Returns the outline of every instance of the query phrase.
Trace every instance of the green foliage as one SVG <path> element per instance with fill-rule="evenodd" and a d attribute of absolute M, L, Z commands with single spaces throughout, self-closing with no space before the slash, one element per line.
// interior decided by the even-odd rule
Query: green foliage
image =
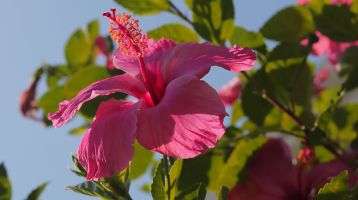
<path fill-rule="evenodd" d="M 258 136 L 260 137 L 252 138 L 242 139 L 238 141 L 234 149 L 230 155 L 226 162 L 221 168 L 220 174 L 216 177 L 216 187 L 215 191 L 220 191 L 221 186 L 225 186 L 231 188 L 239 181 L 239 177 L 240 173 L 242 173 L 244 168 L 246 164 L 249 159 L 258 148 L 265 142 L 265 138 L 262 136 Z"/>
<path fill-rule="evenodd" d="M 109 76 L 107 70 L 103 67 L 92 66 L 88 66 L 76 72 L 68 79 L 64 85 L 64 94 L 66 98 L 66 99 L 70 99 L 76 95 L 81 89 L 83 89 L 92 83 L 105 78 Z"/>
<path fill-rule="evenodd" d="M 153 159 L 153 153 L 150 151 L 146 149 L 137 143 L 135 143 L 134 146 L 135 151 L 134 152 L 134 156 L 131 163 L 130 170 L 130 177 L 131 179 L 135 179 L 143 175 L 146 171 L 151 163 Z"/>
<path fill-rule="evenodd" d="M 269 113 L 273 107 L 270 103 L 269 103 L 263 98 L 261 93 L 264 89 L 263 85 L 266 85 L 267 79 L 268 79 L 266 73 L 262 70 L 260 70 L 254 74 L 248 82 L 242 92 L 242 97 L 241 95 L 242 103 L 242 108 L 245 115 L 252 121 L 258 125 L 262 125 L 265 119 L 265 118 Z"/>
<path fill-rule="evenodd" d="M 11 184 L 9 178 L 7 174 L 7 171 L 3 162 L 2 164 L 1 162 L 0 167 L 0 200 L 11 200 L 12 192 Z"/>
<path fill-rule="evenodd" d="M 99 184 L 93 181 L 89 181 L 73 186 L 66 187 L 69 189 L 75 192 L 90 196 L 96 196 L 101 197 L 105 199 L 111 199 L 112 197 L 108 191 L 106 191 L 106 189 Z"/>
<path fill-rule="evenodd" d="M 266 47 L 265 43 L 264 38 L 261 33 L 254 32 L 246 30 L 245 28 L 240 26 L 236 26 L 232 35 L 230 39 L 231 44 L 239 45 L 240 47 L 244 47 L 256 49 L 261 50 L 261 49 L 265 49 Z"/>
<path fill-rule="evenodd" d="M 198 184 L 198 185 L 185 191 L 184 191 L 177 196 L 176 197 L 175 199 L 178 200 L 205 200 L 206 194 L 206 190 L 204 185 Z"/>
<path fill-rule="evenodd" d="M 71 36 L 66 44 L 65 49 L 65 55 L 68 65 L 74 70 L 75 70 L 87 64 L 87 63 L 90 59 L 91 55 L 91 44 L 84 30 L 78 29 Z"/>
<path fill-rule="evenodd" d="M 195 29 L 201 37 L 207 40 L 217 43 L 223 43 L 225 40 L 230 39 L 232 34 L 234 30 L 234 6 L 232 0 L 185 0 L 186 3 L 192 12 L 193 25 Z"/>
<path fill-rule="evenodd" d="M 161 160 L 155 171 L 154 178 L 153 176 L 153 181 L 151 187 L 151 192 L 153 199 L 154 200 L 165 200 L 167 199 L 165 187 L 165 179 L 164 164 L 164 160 Z"/>
<path fill-rule="evenodd" d="M 316 25 L 318 30 L 325 35 L 334 40 L 339 41 L 346 41 L 346 42 L 358 40 L 358 14 L 351 12 L 349 6 L 342 6 L 324 5 L 321 13 L 315 17 Z"/>
<path fill-rule="evenodd" d="M 354 200 L 358 198 L 358 191 L 357 189 L 351 190 L 348 185 L 348 176 L 349 176 L 347 171 L 343 171 L 337 176 L 333 178 L 320 189 L 317 196 L 317 200 L 338 200 L 336 199 L 343 200 Z"/>
<path fill-rule="evenodd" d="M 27 200 L 39 200 L 40 195 L 42 194 L 48 184 L 46 181 L 45 183 L 43 183 L 37 187 L 32 191 L 31 192 L 26 199 Z"/>
<path fill-rule="evenodd" d="M 57 109 L 60 102 L 66 99 L 63 88 L 61 85 L 60 87 L 56 87 L 49 90 L 38 100 L 37 105 L 41 108 L 42 108 L 45 113 L 55 112 Z"/>
<path fill-rule="evenodd" d="M 347 49 L 341 60 L 341 65 L 342 69 L 339 76 L 346 77 L 346 79 L 343 85 L 343 87 L 347 90 L 352 90 L 358 87 L 358 47 L 352 47 L 348 49 Z"/>
<path fill-rule="evenodd" d="M 179 43 L 190 42 L 198 42 L 199 38 L 198 38 L 197 34 L 187 27 L 183 25 L 176 23 L 171 23 L 169 24 L 165 24 L 159 27 L 148 32 L 148 35 L 152 38 L 158 40 L 162 38 L 165 38 L 173 40 Z"/>
<path fill-rule="evenodd" d="M 115 0 L 116 2 L 122 6 L 135 14 L 140 15 L 153 15 L 163 11 L 168 11 L 170 10 L 170 6 L 166 0 Z"/>
<path fill-rule="evenodd" d="M 298 41 L 302 38 L 307 35 L 314 30 L 314 23 L 311 15 L 309 11 L 304 8 L 296 6 L 291 6 L 293 7 L 288 7 L 283 9 L 278 12 L 267 21 L 261 29 L 261 32 L 266 38 L 271 39 L 278 41 L 284 41 L 291 42 Z"/>

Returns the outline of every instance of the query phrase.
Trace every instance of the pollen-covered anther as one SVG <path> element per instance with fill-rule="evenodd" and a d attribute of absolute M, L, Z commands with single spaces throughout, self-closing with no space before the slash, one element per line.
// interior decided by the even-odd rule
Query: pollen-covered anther
<path fill-rule="evenodd" d="M 117 15 L 115 8 L 110 10 L 112 11 L 103 13 L 103 15 L 107 17 L 110 21 L 110 25 L 109 32 L 112 38 L 119 46 L 122 52 L 131 55 L 140 55 L 144 52 L 147 47 L 147 41 L 148 39 L 146 34 L 144 34 L 140 28 L 138 21 L 128 14 L 124 13 Z"/>

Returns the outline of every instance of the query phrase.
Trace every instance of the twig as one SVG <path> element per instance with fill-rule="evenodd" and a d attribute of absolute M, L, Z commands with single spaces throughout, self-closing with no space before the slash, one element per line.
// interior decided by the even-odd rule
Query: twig
<path fill-rule="evenodd" d="M 167 0 L 168 3 L 171 9 L 170 11 L 175 14 L 182 19 L 188 23 L 193 26 L 193 22 L 182 12 L 169 0 Z"/>

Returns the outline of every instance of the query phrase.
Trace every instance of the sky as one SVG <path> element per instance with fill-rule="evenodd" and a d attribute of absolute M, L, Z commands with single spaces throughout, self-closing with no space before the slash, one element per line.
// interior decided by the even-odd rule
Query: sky
<path fill-rule="evenodd" d="M 1 113 L 0 118 L 0 163 L 4 161 L 13 185 L 13 200 L 24 199 L 33 188 L 44 181 L 50 182 L 41 199 L 72 199 L 85 200 L 90 198 L 65 190 L 66 186 L 76 184 L 83 181 L 70 172 L 71 162 L 71 156 L 77 148 L 80 138 L 67 135 L 68 130 L 73 126 L 69 125 L 59 129 L 45 128 L 40 124 L 29 120 L 22 117 L 18 110 L 18 99 L 20 93 L 29 83 L 31 75 L 36 67 L 44 63 L 50 63 L 55 64 L 64 62 L 63 49 L 64 44 L 70 34 L 78 27 L 83 26 L 92 19 L 101 19 L 102 33 L 105 33 L 107 25 L 100 13 L 113 7 L 118 7 L 113 0 L 24 0 L 1 0 L 0 15 L 0 63 L 2 71 L 0 81 L 0 90 L 2 94 L 0 100 Z M 294 2 L 294 0 L 234 0 L 236 9 L 236 23 L 251 30 L 257 30 L 276 11 Z M 172 22 L 182 22 L 181 20 L 168 14 L 161 14 L 153 17 L 138 17 L 145 30 L 149 30 L 165 23 Z M 216 69 L 205 79 L 212 85 L 217 88 L 229 81 L 233 74 Z M 139 188 L 142 183 L 151 181 L 145 176 L 134 184 L 130 191 L 134 199 L 151 199 L 148 195 L 139 192 Z M 184 4 L 184 0 L 172 0 L 185 14 L 190 15 Z"/>

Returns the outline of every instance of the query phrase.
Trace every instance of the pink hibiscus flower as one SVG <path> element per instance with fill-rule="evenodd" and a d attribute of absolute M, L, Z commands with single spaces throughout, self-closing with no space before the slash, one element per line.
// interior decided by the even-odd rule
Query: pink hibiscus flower
<path fill-rule="evenodd" d="M 353 46 L 358 46 L 358 41 L 352 42 L 338 42 L 330 39 L 326 36 L 317 31 L 316 34 L 318 38 L 318 42 L 314 43 L 312 49 L 312 54 L 317 55 L 317 56 L 326 55 L 330 63 L 335 66 L 338 64 L 342 56 L 347 49 Z"/>
<path fill-rule="evenodd" d="M 248 174 L 247 178 L 244 182 L 237 185 L 229 192 L 229 200 L 309 200 L 313 200 L 318 188 L 329 181 L 330 177 L 338 175 L 341 171 L 346 169 L 346 167 L 342 162 L 334 161 L 317 165 L 310 168 L 304 165 L 293 165 L 291 153 L 287 144 L 280 139 L 270 139 L 257 153 L 249 164 L 248 167 Z"/>
<path fill-rule="evenodd" d="M 234 77 L 228 84 L 222 87 L 219 91 L 219 95 L 224 105 L 232 105 L 235 101 L 240 96 L 241 92 L 241 85 L 240 81 L 238 77 Z"/>
<path fill-rule="evenodd" d="M 319 69 L 314 76 L 313 83 L 314 88 L 314 92 L 317 96 L 323 89 L 324 91 L 325 86 L 324 85 L 325 83 L 328 79 L 330 75 L 330 66 L 326 66 Z"/>
<path fill-rule="evenodd" d="M 112 12 L 103 14 L 109 18 L 111 24 L 110 31 L 113 40 L 118 43 L 119 48 L 114 54 L 114 66 L 127 73 L 102 80 L 92 84 L 78 93 L 73 99 L 61 103 L 57 112 L 49 115 L 55 127 L 61 126 L 71 119 L 80 108 L 82 104 L 100 95 L 107 95 L 117 92 L 123 92 L 137 98 L 137 102 L 116 100 L 112 99 L 101 104 L 97 111 L 96 116 L 90 128 L 84 136 L 77 152 L 77 156 L 80 163 L 87 171 L 87 179 L 92 180 L 110 176 L 128 166 L 133 154 L 133 144 L 135 140 L 148 149 L 170 156 L 178 158 L 189 158 L 194 157 L 206 151 L 214 146 L 224 133 L 223 119 L 226 115 L 224 106 L 215 90 L 206 83 L 200 79 L 208 73 L 211 66 L 220 66 L 225 69 L 237 72 L 251 69 L 256 59 L 254 52 L 250 49 L 237 47 L 227 48 L 212 45 L 208 43 L 200 44 L 176 44 L 172 41 L 163 39 L 156 42 L 147 38 L 140 30 L 137 22 L 128 15 L 124 14 L 118 16 L 113 8 Z"/>

